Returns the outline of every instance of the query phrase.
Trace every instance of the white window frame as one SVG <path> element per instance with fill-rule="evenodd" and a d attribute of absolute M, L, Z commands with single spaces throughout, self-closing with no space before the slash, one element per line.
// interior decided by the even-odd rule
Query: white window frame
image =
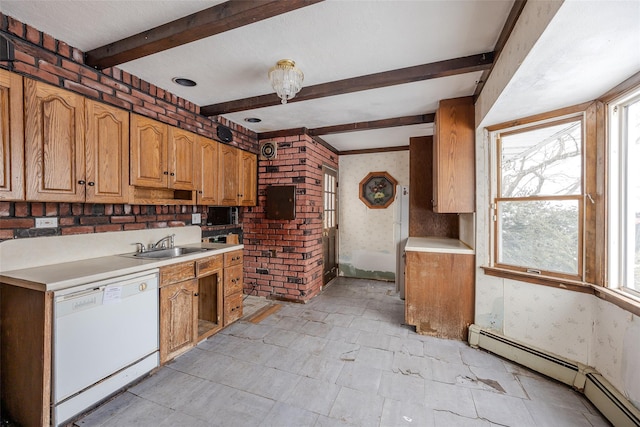
<path fill-rule="evenodd" d="M 608 105 L 608 173 L 608 241 L 608 278 L 608 287 L 629 293 L 640 298 L 640 290 L 634 289 L 634 283 L 629 284 L 628 280 L 634 276 L 634 265 L 635 249 L 629 250 L 630 242 L 628 238 L 628 228 L 631 223 L 635 223 L 635 213 L 630 212 L 626 198 L 629 166 L 637 168 L 637 164 L 629 165 L 628 144 L 626 130 L 627 123 L 626 116 L 622 113 L 626 107 L 636 102 L 640 102 L 640 87 L 612 101 Z"/>

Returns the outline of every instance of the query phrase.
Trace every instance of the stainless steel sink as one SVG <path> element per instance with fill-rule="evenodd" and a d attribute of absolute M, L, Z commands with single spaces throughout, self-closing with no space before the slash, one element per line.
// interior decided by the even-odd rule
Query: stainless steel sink
<path fill-rule="evenodd" d="M 206 248 L 184 247 L 176 247 L 172 248 L 162 249 L 156 250 L 152 250 L 144 252 L 139 252 L 131 254 L 127 254 L 124 256 L 146 259 L 161 259 L 172 258 L 187 255 L 194 253 L 203 252 L 208 250 Z"/>

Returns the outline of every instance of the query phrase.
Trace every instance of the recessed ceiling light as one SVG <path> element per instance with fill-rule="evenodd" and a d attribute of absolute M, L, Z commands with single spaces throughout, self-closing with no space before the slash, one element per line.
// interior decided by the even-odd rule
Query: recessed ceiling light
<path fill-rule="evenodd" d="M 244 119 L 246 122 L 253 123 L 257 123 L 261 122 L 261 119 L 256 117 L 249 117 Z"/>
<path fill-rule="evenodd" d="M 176 77 L 172 79 L 173 82 L 179 85 L 187 87 L 191 87 L 196 86 L 196 82 L 190 79 Z"/>

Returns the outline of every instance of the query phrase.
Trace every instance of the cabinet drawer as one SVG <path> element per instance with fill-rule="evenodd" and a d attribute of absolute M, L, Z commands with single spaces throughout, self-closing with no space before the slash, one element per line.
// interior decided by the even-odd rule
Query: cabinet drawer
<path fill-rule="evenodd" d="M 197 267 L 197 273 L 198 277 L 205 275 L 214 271 L 222 268 L 223 264 L 223 256 L 218 255 L 207 258 L 202 259 L 196 261 Z"/>
<path fill-rule="evenodd" d="M 238 251 L 235 251 L 224 253 L 224 268 L 234 265 L 238 264 L 242 264 L 243 256 L 243 252 L 240 250 L 236 250 Z"/>
<path fill-rule="evenodd" d="M 224 269 L 224 296 L 230 295 L 236 293 L 242 293 L 243 289 L 243 265 L 238 265 Z"/>
<path fill-rule="evenodd" d="M 161 287 L 169 284 L 178 282 L 189 279 L 196 278 L 196 273 L 195 264 L 192 260 L 191 262 L 187 262 L 175 264 L 170 266 L 164 267 L 160 269 L 160 285 Z"/>
<path fill-rule="evenodd" d="M 225 298 L 224 303 L 224 322 L 225 326 L 237 320 L 242 317 L 243 305 L 242 307 L 243 300 L 243 296 L 240 292 L 239 294 L 235 294 Z"/>

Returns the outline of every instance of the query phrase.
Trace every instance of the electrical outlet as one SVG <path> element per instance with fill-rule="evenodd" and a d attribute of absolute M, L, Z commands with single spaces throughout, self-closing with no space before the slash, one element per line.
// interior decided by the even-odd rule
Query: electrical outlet
<path fill-rule="evenodd" d="M 193 213 L 192 216 L 192 224 L 201 224 L 201 214 L 199 213 Z"/>
<path fill-rule="evenodd" d="M 42 218 L 36 218 L 35 221 L 35 227 L 38 228 L 54 228 L 58 227 L 58 218 L 56 217 L 44 217 Z"/>

